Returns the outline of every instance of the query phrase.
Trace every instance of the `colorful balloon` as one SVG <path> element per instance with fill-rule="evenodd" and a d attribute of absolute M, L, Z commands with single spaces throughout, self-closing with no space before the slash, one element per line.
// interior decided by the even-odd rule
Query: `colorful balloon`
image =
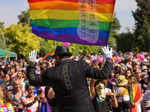
<path fill-rule="evenodd" d="M 92 57 L 90 60 L 90 63 L 93 63 L 94 59 Z"/>
<path fill-rule="evenodd" d="M 100 64 L 101 63 L 103 62 L 103 58 L 99 57 L 98 56 L 97 60 Z"/>
<path fill-rule="evenodd" d="M 118 55 L 116 60 L 119 64 L 122 60 L 120 56 L 119 56 Z"/>
<path fill-rule="evenodd" d="M 69 47 L 70 45 L 70 43 L 68 42 L 62 42 L 62 46 Z"/>
<path fill-rule="evenodd" d="M 144 61 L 145 57 L 143 54 L 140 54 L 138 58 L 139 58 L 140 61 Z"/>

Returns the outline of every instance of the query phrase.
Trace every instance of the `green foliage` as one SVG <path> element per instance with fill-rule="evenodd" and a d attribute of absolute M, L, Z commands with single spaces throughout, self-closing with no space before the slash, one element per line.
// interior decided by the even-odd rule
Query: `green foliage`
<path fill-rule="evenodd" d="M 120 30 L 121 26 L 119 21 L 117 17 L 116 16 L 115 14 L 114 19 L 114 20 L 112 24 L 111 31 L 108 44 L 110 45 L 108 46 L 114 47 L 112 48 L 117 49 L 116 39 L 116 35 L 118 35 L 117 32 L 118 31 Z"/>
<path fill-rule="evenodd" d="M 123 52 L 130 51 L 134 51 L 132 50 L 136 51 L 139 49 L 137 48 L 136 47 L 136 43 L 134 35 L 130 32 L 129 31 L 126 33 L 122 33 L 114 36 L 116 37 L 117 49 L 119 52 L 121 50 Z"/>
<path fill-rule="evenodd" d="M 95 53 L 93 54 L 98 53 L 96 54 L 100 53 L 100 48 L 102 47 L 98 46 L 94 46 L 84 45 L 76 44 L 72 44 L 71 47 L 71 52 L 75 55 L 83 54 L 90 53 Z"/>
<path fill-rule="evenodd" d="M 55 49 L 55 42 L 52 40 L 42 39 L 41 37 L 40 44 L 40 56 L 44 57 L 42 56 L 44 56 L 49 52 Z M 39 38 L 39 37 L 38 36 L 38 38 Z"/>
<path fill-rule="evenodd" d="M 133 11 L 133 15 L 136 22 L 136 28 L 135 32 L 137 47 L 138 45 L 139 50 L 146 51 L 150 50 L 150 0 L 136 0 L 138 8 L 137 9 L 134 13 Z"/>
<path fill-rule="evenodd" d="M 2 49 L 6 49 L 6 45 L 4 33 L 4 28 L 5 30 L 4 23 L 2 22 L 0 22 L 0 48 Z"/>
<path fill-rule="evenodd" d="M 73 55 L 77 55 L 81 54 L 85 53 L 83 54 L 88 53 L 99 53 L 100 51 L 100 46 L 91 46 L 85 45 L 75 44 L 71 43 L 70 48 L 69 46 L 70 51 Z M 62 45 L 62 43 L 57 41 L 49 40 L 42 39 L 41 43 L 40 52 L 41 56 L 43 56 L 47 53 L 55 49 L 56 46 L 61 45 Z"/>
<path fill-rule="evenodd" d="M 28 10 L 26 11 L 22 11 L 20 15 L 18 15 L 19 22 L 17 23 L 29 24 L 30 22 L 30 16 Z"/>
<path fill-rule="evenodd" d="M 1 33 L 0 35 L 0 48 L 3 49 L 4 49 L 3 40 Z"/>
<path fill-rule="evenodd" d="M 112 24 L 112 26 L 111 30 L 112 28 L 111 32 L 116 33 L 118 32 L 116 31 L 119 31 L 121 27 L 120 23 L 117 17 L 116 16 L 115 14 L 114 19 L 114 20 Z"/>
<path fill-rule="evenodd" d="M 4 22 L 0 22 L 0 28 L 4 27 Z"/>
<path fill-rule="evenodd" d="M 28 57 L 28 55 L 31 51 L 32 50 L 36 49 L 38 52 L 40 49 L 40 38 L 39 38 L 35 35 L 31 33 L 31 27 L 29 25 L 25 25 L 23 26 L 22 24 L 18 24 L 16 25 L 12 25 L 9 27 L 5 29 L 5 35 L 7 43 L 7 45 L 8 49 L 15 52 L 20 55 L 22 55 L 26 57 Z"/>

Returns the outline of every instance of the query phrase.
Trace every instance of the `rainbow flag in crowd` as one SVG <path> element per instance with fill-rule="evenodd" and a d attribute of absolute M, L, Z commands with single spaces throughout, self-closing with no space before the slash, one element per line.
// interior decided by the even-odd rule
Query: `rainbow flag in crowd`
<path fill-rule="evenodd" d="M 4 59 L 5 62 L 8 58 L 10 54 L 8 53 L 7 53 Z"/>
<path fill-rule="evenodd" d="M 0 76 L 0 85 L 5 84 L 6 84 L 7 80 L 2 76 Z"/>
<path fill-rule="evenodd" d="M 132 93 L 131 100 L 134 104 L 140 101 L 142 97 L 142 91 L 140 85 L 134 84 L 132 87 Z M 138 112 L 138 105 L 132 106 L 132 110 L 131 108 L 132 112 Z"/>
<path fill-rule="evenodd" d="M 48 102 L 44 103 L 43 102 L 41 103 L 40 112 L 51 112 L 50 106 L 49 106 Z"/>
<path fill-rule="evenodd" d="M 51 56 L 55 54 L 55 50 L 53 50 L 49 52 L 40 60 L 43 60 L 49 56 Z"/>
<path fill-rule="evenodd" d="M 108 39 L 110 33 L 111 25 L 113 20 L 114 12 L 115 0 L 28 0 L 30 9 L 30 11 L 29 9 L 31 21 L 30 23 L 32 27 L 32 32 L 40 37 L 52 40 L 56 40 L 59 41 L 76 43 L 80 44 L 95 45 L 107 45 Z"/>

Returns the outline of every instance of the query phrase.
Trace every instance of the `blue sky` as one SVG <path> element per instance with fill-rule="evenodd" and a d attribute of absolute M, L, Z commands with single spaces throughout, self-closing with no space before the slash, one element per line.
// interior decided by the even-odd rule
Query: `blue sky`
<path fill-rule="evenodd" d="M 1 22 L 5 22 L 5 26 L 8 26 L 12 24 L 16 24 L 18 20 L 17 19 L 17 15 L 20 14 L 21 11 L 28 9 L 28 7 L 27 0 L 0 0 L 0 20 Z M 131 11 L 134 11 L 136 8 L 136 4 L 135 0 L 115 0 L 117 1 L 115 9 L 115 12 L 117 16 L 120 21 L 122 27 L 121 32 L 123 32 L 127 31 L 127 28 L 131 29 L 131 31 L 134 27 L 134 19 L 133 19 Z"/>

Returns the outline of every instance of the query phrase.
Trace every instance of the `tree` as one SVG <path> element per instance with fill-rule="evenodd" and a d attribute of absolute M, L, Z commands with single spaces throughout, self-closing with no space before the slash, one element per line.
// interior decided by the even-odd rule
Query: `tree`
<path fill-rule="evenodd" d="M 15 52 L 20 55 L 25 56 L 27 58 L 29 53 L 33 50 L 35 49 L 35 50 L 39 51 L 40 49 L 40 38 L 35 35 L 31 33 L 31 27 L 28 25 L 16 24 L 18 25 L 12 25 L 4 30 L 7 44 L 8 49 Z"/>
<path fill-rule="evenodd" d="M 0 22 L 0 28 L 4 27 L 4 22 Z"/>
<path fill-rule="evenodd" d="M 109 44 L 108 42 L 109 46 L 110 46 L 114 48 L 115 49 L 117 49 L 117 43 L 116 40 L 117 42 L 116 38 L 117 40 L 116 36 L 119 34 L 117 32 L 120 30 L 121 26 L 119 21 L 117 17 L 116 18 L 116 14 L 114 17 L 114 21 L 112 22 L 111 31 L 109 39 Z"/>
<path fill-rule="evenodd" d="M 5 27 L 4 26 L 4 22 L 0 22 L 0 48 L 5 49 L 6 49 L 6 44 L 4 32 Z"/>
<path fill-rule="evenodd" d="M 150 50 L 150 0 L 136 0 L 138 8 L 137 9 L 134 13 L 133 11 L 133 15 L 136 23 L 134 24 L 136 25 L 135 34 L 136 38 L 135 36 L 135 40 L 137 43 L 138 48 L 139 46 L 139 50 L 147 51 Z"/>
<path fill-rule="evenodd" d="M 125 52 L 130 51 L 134 51 L 132 50 L 136 51 L 139 49 L 136 47 L 134 34 L 129 31 L 128 32 L 119 34 L 114 37 L 116 37 L 117 49 L 119 51 Z"/>
<path fill-rule="evenodd" d="M 119 31 L 121 27 L 120 23 L 117 17 L 116 16 L 115 14 L 114 18 L 114 22 L 113 20 L 112 25 L 111 30 L 112 28 L 111 32 L 116 33 L 118 32 L 116 31 Z"/>
<path fill-rule="evenodd" d="M 17 23 L 29 24 L 30 22 L 30 18 L 29 11 L 27 9 L 26 11 L 22 11 L 21 14 L 18 15 L 19 22 Z"/>
<path fill-rule="evenodd" d="M 52 40 L 42 39 L 41 37 L 40 42 L 40 56 L 44 57 L 42 56 L 44 56 L 49 52 L 50 52 L 55 49 L 55 42 Z"/>

